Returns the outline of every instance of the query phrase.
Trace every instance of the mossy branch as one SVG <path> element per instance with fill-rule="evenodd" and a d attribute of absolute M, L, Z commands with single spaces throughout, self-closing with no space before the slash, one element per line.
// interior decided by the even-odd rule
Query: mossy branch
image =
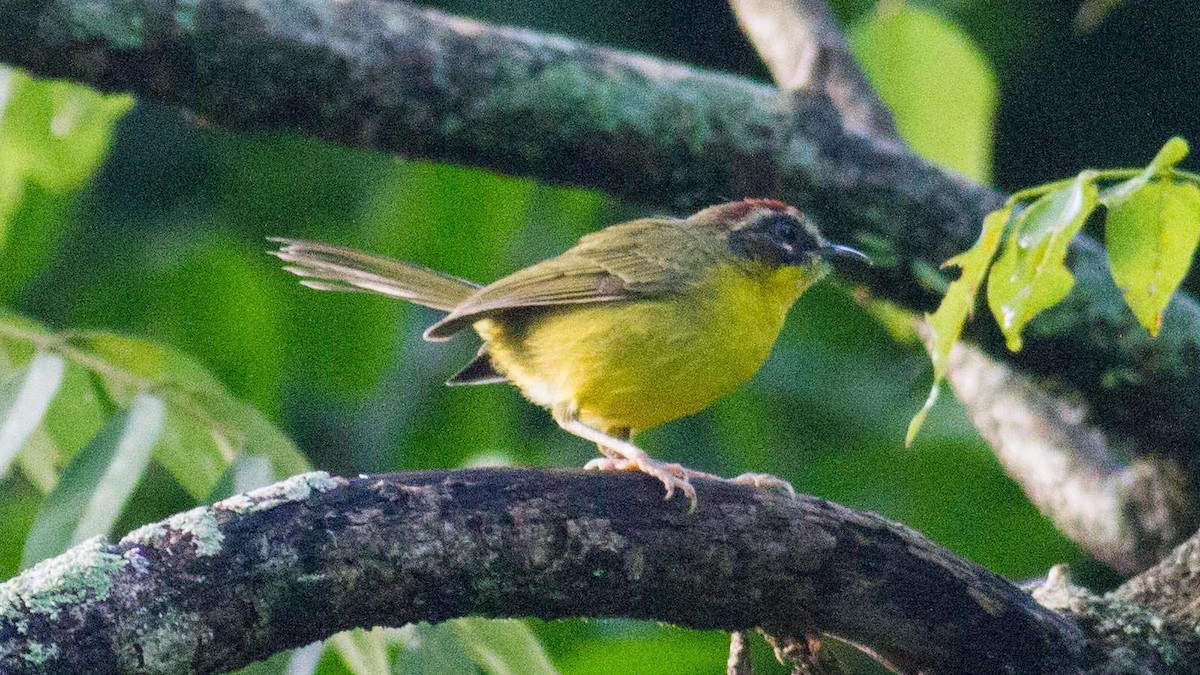
<path fill-rule="evenodd" d="M 311 473 L 140 529 L 113 545 L 93 540 L 0 586 L 0 671 L 7 673 L 90 672 L 218 673 L 353 627 L 439 621 L 458 616 L 625 617 L 659 620 L 693 628 L 735 630 L 762 626 L 774 635 L 831 634 L 860 644 L 909 672 L 1072 673 L 1109 663 L 1071 614 L 1047 610 L 1017 587 L 897 524 L 814 498 L 785 496 L 714 481 L 698 480 L 699 509 L 690 515 L 682 499 L 664 503 L 660 484 L 641 474 L 601 474 L 578 471 L 492 469 L 380 475 L 349 480 Z M 1146 645 L 1129 642 L 1124 651 L 1157 658 Z"/>

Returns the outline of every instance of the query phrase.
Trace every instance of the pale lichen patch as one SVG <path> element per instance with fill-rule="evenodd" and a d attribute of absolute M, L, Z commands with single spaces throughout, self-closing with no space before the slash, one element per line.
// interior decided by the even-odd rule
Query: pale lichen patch
<path fill-rule="evenodd" d="M 0 585 L 0 618 L 16 621 L 18 629 L 23 631 L 28 615 L 35 614 L 57 619 L 61 611 L 71 605 L 82 601 L 90 596 L 97 600 L 106 600 L 112 588 L 113 577 L 130 563 L 124 558 L 110 551 L 98 535 L 84 542 L 61 555 L 41 562 L 18 576 Z"/>
<path fill-rule="evenodd" d="M 120 543 L 128 545 L 151 545 L 160 543 L 172 532 L 183 533 L 191 536 L 198 557 L 212 556 L 220 552 L 224 537 L 220 531 L 214 515 L 211 510 L 205 507 L 199 507 L 176 515 L 165 521 L 146 525 L 134 530 L 121 539 Z"/>
<path fill-rule="evenodd" d="M 124 647 L 118 657 L 122 672 L 184 673 L 192 671 L 192 659 L 200 645 L 210 643 L 213 637 L 211 628 L 207 627 L 197 614 L 190 612 L 178 612 L 170 610 L 154 614 L 153 619 L 134 623 L 135 630 L 121 636 L 118 643 Z"/>
<path fill-rule="evenodd" d="M 167 533 L 167 529 L 162 523 L 154 522 L 140 527 L 128 533 L 120 540 L 119 544 L 140 545 L 145 545 L 154 543 L 163 537 Z"/>
<path fill-rule="evenodd" d="M 22 654 L 22 659 L 32 666 L 41 666 L 58 657 L 59 652 L 59 648 L 57 644 L 43 645 L 41 642 L 31 641 Z"/>
<path fill-rule="evenodd" d="M 65 3 L 65 10 L 68 14 L 67 18 L 73 32 L 72 37 L 78 40 L 96 39 L 107 43 L 117 49 L 135 49 L 141 47 L 144 39 L 144 5 L 133 0 L 124 0 L 108 3 L 95 0 L 85 0 L 81 2 Z"/>
<path fill-rule="evenodd" d="M 237 494 L 214 504 L 214 508 L 241 514 L 250 512 L 254 509 L 255 503 L 252 499 L 245 494 Z"/>
<path fill-rule="evenodd" d="M 1031 590 L 1033 598 L 1044 606 L 1059 611 L 1069 611 L 1080 619 L 1095 636 L 1113 643 L 1153 649 L 1168 667 L 1178 660 L 1179 647 L 1166 631 L 1163 619 L 1139 604 L 1121 599 L 1112 594 L 1097 596 L 1074 584 L 1067 565 L 1057 565 L 1050 570 L 1045 581 Z M 1110 672 L 1128 672 L 1119 668 Z M 1136 649 L 1129 654 L 1137 654 Z"/>
<path fill-rule="evenodd" d="M 241 514 L 263 511 L 286 503 L 302 501 L 310 497 L 314 491 L 322 494 L 336 486 L 336 480 L 323 471 L 317 471 L 297 475 L 283 481 L 243 494 L 234 496 L 215 504 L 213 508 Z"/>
<path fill-rule="evenodd" d="M 221 551 L 224 536 L 220 531 L 214 515 L 211 510 L 205 507 L 198 507 L 189 511 L 175 515 L 166 521 L 166 525 L 173 530 L 190 534 L 193 539 L 197 556 L 202 557 L 215 555 Z"/>

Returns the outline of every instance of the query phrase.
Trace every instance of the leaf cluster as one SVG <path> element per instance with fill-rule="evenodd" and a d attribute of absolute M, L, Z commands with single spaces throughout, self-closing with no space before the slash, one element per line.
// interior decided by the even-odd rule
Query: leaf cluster
<path fill-rule="evenodd" d="M 1188 154 L 1188 144 L 1180 137 L 1171 138 L 1146 167 L 1137 169 L 1085 170 L 1074 177 L 1022 190 L 985 218 L 979 239 L 969 250 L 944 262 L 943 267 L 960 267 L 961 275 L 949 287 L 938 309 L 926 318 L 930 354 L 935 378 L 927 401 L 909 424 L 906 443 L 910 445 L 936 399 L 947 372 L 951 349 L 960 335 L 986 279 L 986 303 L 1005 337 L 1010 351 L 1021 350 L 1023 329 L 1038 315 L 1062 301 L 1073 288 L 1074 277 L 1066 265 L 1070 242 L 1099 208 L 1105 211 L 1105 242 L 1113 279 L 1140 324 L 1155 337 L 1160 332 L 1168 302 L 1188 272 L 1200 238 L 1200 176 L 1175 168 Z"/>

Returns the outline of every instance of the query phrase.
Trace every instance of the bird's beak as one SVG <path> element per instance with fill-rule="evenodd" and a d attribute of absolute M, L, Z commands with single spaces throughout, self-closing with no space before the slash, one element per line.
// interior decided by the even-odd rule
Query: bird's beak
<path fill-rule="evenodd" d="M 864 262 L 868 265 L 873 265 L 873 261 L 868 255 L 861 251 L 852 247 L 838 244 L 828 244 L 817 250 L 818 255 L 827 258 L 834 258 L 838 257 L 847 258 L 855 258 Z"/>

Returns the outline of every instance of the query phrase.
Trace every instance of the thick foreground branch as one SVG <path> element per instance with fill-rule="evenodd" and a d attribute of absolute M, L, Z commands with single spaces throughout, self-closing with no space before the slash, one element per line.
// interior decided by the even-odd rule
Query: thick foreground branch
<path fill-rule="evenodd" d="M 659 620 L 696 628 L 733 630 L 764 626 L 774 635 L 834 634 L 865 646 L 903 669 L 926 672 L 1078 672 L 1101 661 L 1073 617 L 1043 608 L 1018 587 L 944 550 L 903 526 L 811 497 L 796 498 L 710 481 L 697 481 L 700 509 L 689 515 L 684 500 L 663 503 L 661 485 L 641 474 L 609 474 L 540 470 L 472 470 L 383 475 L 348 480 L 312 473 L 139 529 L 112 545 L 93 540 L 0 586 L 0 672 L 210 672 L 227 670 L 353 627 L 442 620 L 457 616 L 628 617 Z"/>

